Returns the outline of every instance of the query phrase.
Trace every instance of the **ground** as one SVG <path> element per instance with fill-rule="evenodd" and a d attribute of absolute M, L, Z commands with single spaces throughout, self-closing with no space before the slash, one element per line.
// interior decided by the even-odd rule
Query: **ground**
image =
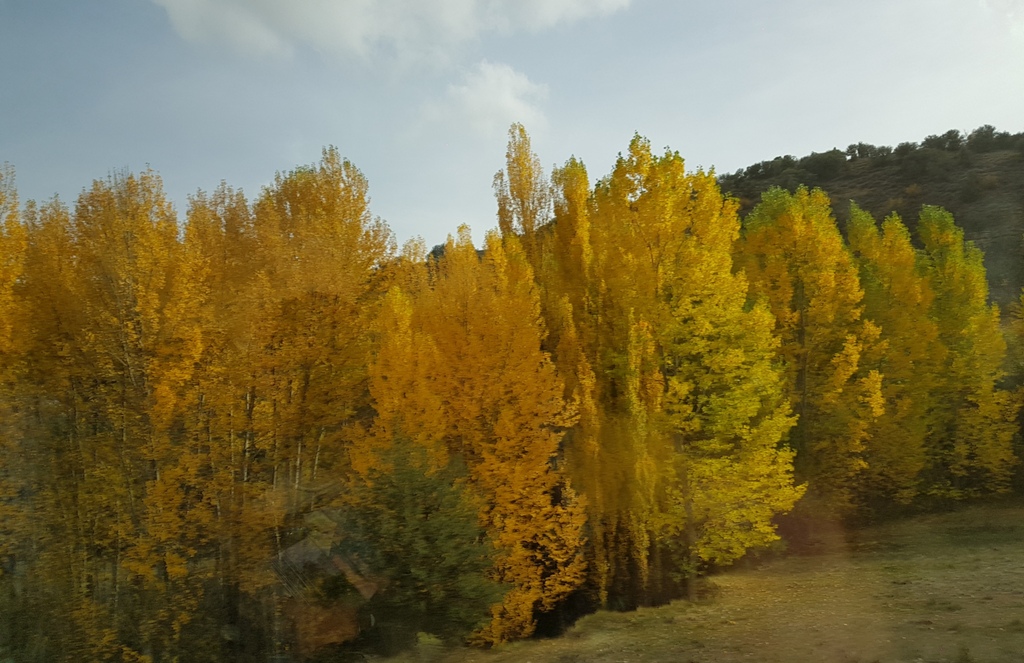
<path fill-rule="evenodd" d="M 560 638 L 515 643 L 492 651 L 464 649 L 446 651 L 428 642 L 398 661 L 445 661 L 453 663 L 611 663 L 632 662 L 673 663 L 802 662 L 1024 663 L 1024 504 L 1017 501 L 907 519 L 851 532 L 838 530 L 823 533 L 828 544 L 814 554 L 785 556 L 714 576 L 712 596 L 693 604 L 683 601 L 629 613 L 600 612 L 584 618 Z"/>

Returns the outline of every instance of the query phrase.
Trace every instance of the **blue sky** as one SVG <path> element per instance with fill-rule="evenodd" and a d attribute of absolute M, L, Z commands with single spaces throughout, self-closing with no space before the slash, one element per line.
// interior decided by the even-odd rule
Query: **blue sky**
<path fill-rule="evenodd" d="M 431 246 L 467 222 L 477 238 L 496 224 L 490 181 L 503 162 L 508 125 L 523 121 L 543 164 L 561 164 L 573 154 L 585 160 L 593 180 L 607 173 L 635 131 L 681 152 L 689 166 L 729 171 L 781 154 L 804 154 L 861 141 L 890 145 L 954 128 L 966 131 L 986 123 L 1011 132 L 1024 131 L 1024 0 L 862 0 L 858 2 L 731 0 L 698 3 L 681 0 L 47 0 L 0 0 L 0 161 L 14 165 L 21 199 L 45 199 L 57 194 L 70 204 L 91 181 L 119 169 L 155 168 L 183 218 L 189 193 L 227 182 L 253 196 L 279 172 L 317 160 L 324 145 L 336 145 L 369 179 L 373 210 L 390 224 L 400 241 L 419 234 Z"/>

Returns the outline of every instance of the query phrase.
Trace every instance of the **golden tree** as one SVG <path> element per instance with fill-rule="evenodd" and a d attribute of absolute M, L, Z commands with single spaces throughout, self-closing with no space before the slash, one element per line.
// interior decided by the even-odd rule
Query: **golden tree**
<path fill-rule="evenodd" d="M 508 133 L 509 139 L 506 154 L 506 168 L 494 175 L 493 186 L 498 205 L 499 231 L 506 237 L 518 233 L 527 256 L 536 271 L 538 267 L 538 254 L 537 237 L 540 226 L 548 220 L 550 193 L 540 161 L 532 151 L 529 137 L 522 124 L 516 123 L 511 126 Z"/>
<path fill-rule="evenodd" d="M 646 140 L 636 137 L 608 180 L 598 188 L 594 227 L 605 299 L 611 310 L 628 308 L 635 323 L 628 332 L 626 366 L 625 405 L 635 423 L 629 427 L 649 436 L 643 451 L 634 463 L 649 487 L 643 501 L 654 500 L 650 518 L 659 544 L 667 547 L 681 571 L 691 579 L 705 563 L 729 563 L 748 549 L 776 539 L 771 517 L 790 509 L 803 491 L 792 485 L 792 454 L 777 446 L 792 424 L 778 369 L 773 365 L 776 342 L 772 335 L 770 314 L 762 307 L 746 308 L 746 279 L 733 273 L 731 250 L 739 229 L 735 203 L 723 198 L 711 173 L 687 173 L 677 152 L 654 157 Z M 619 262 L 630 265 L 628 271 L 615 268 Z"/>
<path fill-rule="evenodd" d="M 20 490 L 19 486 L 25 473 L 19 461 L 20 451 L 17 447 L 17 427 L 14 420 L 18 409 L 14 405 L 17 387 L 23 367 L 22 362 L 23 349 L 18 342 L 26 330 L 17 328 L 17 323 L 23 316 L 14 290 L 23 274 L 27 240 L 26 230 L 21 220 L 13 168 L 5 164 L 0 167 L 0 423 L 0 513 L 0 537 L 5 542 L 0 544 L 0 557 L 13 553 L 11 546 L 20 539 L 19 508 L 16 497 Z"/>
<path fill-rule="evenodd" d="M 501 604 L 494 607 L 492 623 L 474 635 L 478 642 L 495 643 L 529 635 L 534 630 L 536 613 L 550 610 L 583 580 L 586 565 L 581 554 L 583 511 L 556 460 L 561 432 L 573 419 L 562 397 L 563 385 L 541 345 L 543 334 L 538 294 L 530 265 L 516 238 L 489 235 L 484 259 L 479 257 L 466 228 L 445 245 L 444 257 L 431 268 L 430 279 L 408 295 L 395 289 L 388 296 L 377 326 L 383 336 L 371 370 L 370 389 L 378 416 L 371 434 L 378 449 L 399 433 L 425 447 L 439 467 L 451 456 L 459 456 L 467 466 L 469 486 L 480 502 L 480 519 L 497 548 L 493 578 L 511 587 Z M 361 451 L 352 466 L 370 465 L 374 455 Z"/>

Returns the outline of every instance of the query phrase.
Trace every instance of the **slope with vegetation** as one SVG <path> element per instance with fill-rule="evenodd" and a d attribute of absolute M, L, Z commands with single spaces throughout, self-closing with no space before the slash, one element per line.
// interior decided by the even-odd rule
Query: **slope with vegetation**
<path fill-rule="evenodd" d="M 914 231 L 917 213 L 922 205 L 940 206 L 953 214 L 968 239 L 984 252 L 993 298 L 1003 308 L 1016 301 L 1024 284 L 1024 166 L 1024 132 L 1013 134 L 985 125 L 965 134 L 957 130 L 927 137 L 919 143 L 905 142 L 894 147 L 857 143 L 844 150 L 835 149 L 802 157 L 780 156 L 719 177 L 723 190 L 739 198 L 744 215 L 758 203 L 761 193 L 774 185 L 794 192 L 799 185 L 822 188 L 832 199 L 836 216 L 844 227 L 850 216 L 849 200 L 880 219 L 896 211 Z"/>

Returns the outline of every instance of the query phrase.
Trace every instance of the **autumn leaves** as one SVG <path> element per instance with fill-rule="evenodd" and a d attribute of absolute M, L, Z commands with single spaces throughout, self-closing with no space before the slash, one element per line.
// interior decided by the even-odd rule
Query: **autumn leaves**
<path fill-rule="evenodd" d="M 390 231 L 367 210 L 367 181 L 332 149 L 317 164 L 280 175 L 251 203 L 227 186 L 194 197 L 181 228 L 153 172 L 96 181 L 70 211 L 57 201 L 19 211 L 9 169 L 0 173 L 0 410 L 3 414 L 0 526 L 21 589 L 7 596 L 3 611 L 37 616 L 26 632 L 55 631 L 48 659 L 170 660 L 184 651 L 222 652 L 228 625 L 275 651 L 290 646 L 282 599 L 331 603 L 325 578 L 310 578 L 302 597 L 286 597 L 270 562 L 302 537 L 309 512 L 345 513 L 387 576 L 380 597 L 446 635 L 490 645 L 531 635 L 538 616 L 565 603 L 629 607 L 680 595 L 701 572 L 776 540 L 775 517 L 796 508 L 832 515 L 935 497 L 960 498 L 1006 489 L 1014 463 L 1017 398 L 999 388 L 1006 345 L 987 292 L 981 258 L 942 209 L 922 210 L 918 250 L 898 217 L 877 222 L 855 208 L 844 241 L 822 192 L 771 190 L 743 223 L 711 173 L 686 171 L 681 157 L 635 137 L 608 176 L 594 183 L 576 158 L 545 175 L 521 125 L 511 129 L 506 168 L 495 178 L 499 226 L 479 252 L 465 227 L 430 255 L 415 241 L 397 253 Z M 459 561 L 476 580 L 454 589 L 446 583 Z M 466 611 L 423 607 L 454 605 L 462 598 Z"/>

